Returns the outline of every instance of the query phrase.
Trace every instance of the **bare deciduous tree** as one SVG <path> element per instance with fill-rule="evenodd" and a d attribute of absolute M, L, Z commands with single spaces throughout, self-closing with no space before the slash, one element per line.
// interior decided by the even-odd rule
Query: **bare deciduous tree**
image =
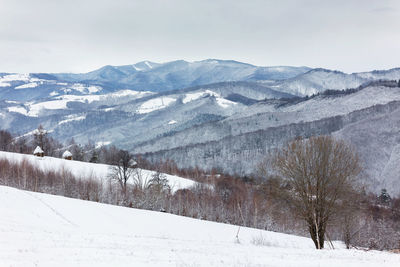
<path fill-rule="evenodd" d="M 44 127 L 40 124 L 38 128 L 33 132 L 34 140 L 36 146 L 39 146 L 47 153 L 46 149 L 47 145 L 47 139 L 48 131 L 44 129 Z"/>
<path fill-rule="evenodd" d="M 111 168 L 110 176 L 111 174 L 111 179 L 118 181 L 121 187 L 123 194 L 126 195 L 127 187 L 127 183 L 128 181 L 131 177 L 134 172 L 134 168 L 136 167 L 136 163 L 133 159 L 133 155 L 128 152 L 129 151 L 123 150 L 119 150 L 117 154 L 117 157 L 114 159 L 113 166 L 109 167 Z"/>
<path fill-rule="evenodd" d="M 317 249 L 323 248 L 324 244 L 326 229 L 329 222 L 338 211 L 341 203 L 348 193 L 348 190 L 352 189 L 356 181 L 356 178 L 360 171 L 360 167 L 358 157 L 351 147 L 342 141 L 338 141 L 329 136 L 320 136 L 307 139 L 296 139 L 275 154 L 273 161 L 273 165 L 277 171 L 287 183 L 290 189 L 289 193 L 286 197 L 291 207 L 298 216 L 306 221 L 310 235 Z"/>
<path fill-rule="evenodd" d="M 9 132 L 4 130 L 0 130 L 0 150 L 5 151 L 9 151 L 11 147 L 11 145 L 13 141 L 13 136 Z"/>

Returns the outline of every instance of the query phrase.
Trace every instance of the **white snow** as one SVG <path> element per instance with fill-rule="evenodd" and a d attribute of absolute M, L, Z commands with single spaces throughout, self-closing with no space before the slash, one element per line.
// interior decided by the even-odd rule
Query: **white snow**
<path fill-rule="evenodd" d="M 31 78 L 29 74 L 23 73 L 21 74 L 9 74 L 2 77 L 0 77 L 0 82 L 19 81 L 27 81 L 31 80 Z"/>
<path fill-rule="evenodd" d="M 223 98 L 221 95 L 213 91 L 209 90 L 203 90 L 205 91 L 201 91 L 192 93 L 185 94 L 185 95 L 182 101 L 185 104 L 203 97 L 208 96 L 212 96 L 216 98 L 217 104 L 223 108 L 227 108 L 233 105 L 236 105 L 237 103 L 231 101 Z"/>
<path fill-rule="evenodd" d="M 26 116 L 34 117 L 38 117 L 41 111 L 45 109 L 49 110 L 66 109 L 68 102 L 72 102 L 91 103 L 95 101 L 99 101 L 106 100 L 109 98 L 123 98 L 128 96 L 135 99 L 139 98 L 153 94 L 153 93 L 146 91 L 121 90 L 116 92 L 108 94 L 100 95 L 67 95 L 55 96 L 58 93 L 54 91 L 49 95 L 54 97 L 52 98 L 54 99 L 42 102 L 26 102 L 26 108 L 18 106 L 7 108 L 11 112 L 17 112 L 22 114 Z M 159 106 L 152 107 L 155 109 L 163 108 L 162 106 L 164 102 L 165 107 L 171 103 L 171 98 L 162 98 L 161 104 L 156 101 L 155 100 L 155 104 Z M 149 109 L 152 104 L 151 101 L 143 103 L 143 107 L 141 110 L 143 113 L 147 113 Z M 90 86 L 84 88 L 88 90 L 92 93 L 98 90 Z M 61 124 L 66 122 L 64 120 Z"/>
<path fill-rule="evenodd" d="M 18 106 L 12 106 L 14 107 L 9 107 L 7 108 L 8 112 L 14 112 L 22 114 L 26 116 L 28 116 L 28 112 L 27 111 L 24 107 Z"/>
<path fill-rule="evenodd" d="M 38 145 L 33 152 L 33 154 L 41 153 L 45 153 L 44 152 Z"/>
<path fill-rule="evenodd" d="M 223 108 L 230 108 L 228 107 L 238 104 L 236 103 L 231 101 L 223 98 L 216 98 L 218 105 L 222 107 Z"/>
<path fill-rule="evenodd" d="M 147 91 L 138 91 L 126 89 L 109 94 L 110 95 L 109 96 L 116 97 L 133 96 L 137 96 L 137 98 L 143 97 L 149 95 L 154 94 L 153 92 Z M 104 97 L 108 96 L 107 94 L 106 96 L 105 94 Z"/>
<path fill-rule="evenodd" d="M 98 92 L 102 90 L 102 87 L 98 86 L 89 85 L 85 85 L 78 83 L 72 85 L 68 88 L 70 88 L 74 90 L 78 91 L 82 93 L 94 93 Z"/>
<path fill-rule="evenodd" d="M 395 267 L 400 261 L 400 255 L 374 251 L 347 250 L 335 241 L 336 250 L 314 250 L 311 239 L 242 227 L 239 232 L 239 242 L 235 242 L 235 237 L 238 230 L 236 226 L 193 219 L 159 212 L 120 207 L 51 195 L 24 191 L 0 185 L 0 242 L 0 261 L 2 266 L 25 267 L 35 266 L 48 267 L 80 266 L 91 267 L 116 266 L 120 267 L 137 266 L 144 267 L 209 266 L 252 267 L 261 266 L 310 267 L 318 266 L 331 267 L 343 266 L 350 267 Z M 258 241 L 264 245 L 254 245 Z"/>
<path fill-rule="evenodd" d="M 207 90 L 203 91 L 197 92 L 185 94 L 185 96 L 182 101 L 185 104 L 198 99 L 207 95 L 213 96 L 217 98 L 221 97 L 220 96 L 219 94 L 210 90 Z"/>
<path fill-rule="evenodd" d="M 73 156 L 71 152 L 67 150 L 62 154 L 62 158 L 72 157 Z"/>
<path fill-rule="evenodd" d="M 148 66 L 151 70 L 153 68 L 148 61 L 143 62 L 147 65 L 145 66 Z"/>
<path fill-rule="evenodd" d="M 27 104 L 29 108 L 28 116 L 34 117 L 38 117 L 42 109 L 52 110 L 61 109 L 67 109 L 67 103 L 73 101 L 84 103 L 90 103 L 94 101 L 98 101 L 101 97 L 98 95 L 84 95 L 80 96 L 74 95 L 65 95 L 57 97 L 53 100 L 43 102 L 33 103 L 32 102 L 28 103 Z"/>
<path fill-rule="evenodd" d="M 18 89 L 33 88 L 37 87 L 38 85 L 38 83 L 34 82 L 30 83 L 28 83 L 15 87 L 14 89 L 18 90 Z"/>
<path fill-rule="evenodd" d="M 33 86 L 34 83 L 42 80 L 39 80 L 41 79 L 31 77 L 30 75 L 25 73 L 26 74 L 9 74 L 5 75 L 2 77 L 0 77 L 0 87 L 6 87 L 11 86 L 11 83 L 10 82 L 20 81 L 27 82 L 28 85 L 29 83 L 28 87 L 22 87 L 26 85 L 26 84 L 18 86 L 17 87 L 16 89 L 28 88 L 29 86 L 34 87 L 38 86 Z"/>
<path fill-rule="evenodd" d="M 103 147 L 101 146 L 106 146 L 112 143 L 110 142 L 112 141 L 99 141 L 98 143 L 97 141 L 95 147 L 98 148 Z"/>
<path fill-rule="evenodd" d="M 0 87 L 8 87 L 12 85 L 10 83 L 2 82 L 0 79 Z"/>
<path fill-rule="evenodd" d="M 136 111 L 137 113 L 142 114 L 148 113 L 165 108 L 176 101 L 176 99 L 175 98 L 167 97 L 159 97 L 147 101 L 140 105 L 139 107 Z"/>
<path fill-rule="evenodd" d="M 14 162 L 20 162 L 24 159 L 44 171 L 55 170 L 61 171 L 62 169 L 67 170 L 77 177 L 89 179 L 93 177 L 98 179 L 103 182 L 106 182 L 109 176 L 110 166 L 105 164 L 99 164 L 76 161 L 66 161 L 62 159 L 50 157 L 38 158 L 32 155 L 29 155 L 0 151 L 0 158 L 6 158 Z M 194 181 L 176 176 L 167 174 L 165 174 L 167 180 L 173 192 L 177 190 L 190 187 L 196 184 Z M 155 172 L 153 171 L 139 169 L 143 182 L 145 183 L 150 180 L 152 176 Z"/>
<path fill-rule="evenodd" d="M 67 123 L 73 121 L 78 121 L 86 119 L 86 115 L 79 116 L 73 115 L 69 115 L 64 118 L 66 119 L 61 121 L 57 124 L 59 125 Z"/>
<path fill-rule="evenodd" d="M 88 94 L 89 93 L 95 93 L 100 91 L 103 89 L 99 86 L 91 86 L 87 87 Z"/>
<path fill-rule="evenodd" d="M 136 70 L 138 71 L 142 71 L 142 69 L 135 66 L 135 65 L 131 66 Z"/>
<path fill-rule="evenodd" d="M 31 117 L 38 117 L 42 109 L 52 110 L 57 109 L 67 109 L 67 100 L 53 100 L 55 101 L 50 101 L 40 102 L 35 104 L 31 103 L 28 104 L 29 110 L 28 114 L 27 115 Z"/>
<path fill-rule="evenodd" d="M 114 107 L 110 107 L 108 108 L 104 108 L 103 111 L 107 112 L 117 109 Z"/>

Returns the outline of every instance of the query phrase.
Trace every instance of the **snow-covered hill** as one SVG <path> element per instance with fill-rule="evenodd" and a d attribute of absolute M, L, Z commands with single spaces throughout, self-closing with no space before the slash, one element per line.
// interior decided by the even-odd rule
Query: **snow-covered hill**
<path fill-rule="evenodd" d="M 379 80 L 400 80 L 400 69 L 398 68 L 388 70 L 374 71 L 368 72 L 347 74 L 339 71 L 334 71 L 325 69 L 317 68 L 294 77 L 283 80 L 273 81 L 265 81 L 263 84 L 275 90 L 299 96 L 308 96 L 319 93 L 329 89 L 332 90 L 341 90 L 358 87 L 369 82 Z"/>
<path fill-rule="evenodd" d="M 237 226 L 198 220 L 164 213 L 114 206 L 44 194 L 31 192 L 0 186 L 0 265 L 18 267 L 41 266 L 86 266 L 120 266 L 240 266 L 333 266 L 370 266 L 395 267 L 400 261 L 400 255 L 377 251 L 347 250 L 339 242 L 334 242 L 335 250 L 327 249 L 316 251 L 310 238 L 300 237 L 242 227 L 239 232 L 238 243 L 235 237 L 239 230 Z"/>
<path fill-rule="evenodd" d="M 30 155 L 8 152 L 0 151 L 0 159 L 6 159 L 12 162 L 21 163 L 19 162 L 26 161 L 44 171 L 60 171 L 65 170 L 71 172 L 75 177 L 85 179 L 99 179 L 104 185 L 108 181 L 110 172 L 110 165 L 85 162 L 48 157 L 41 158 Z M 172 191 L 191 187 L 195 185 L 194 180 L 187 179 L 172 175 L 164 174 Z M 153 171 L 139 169 L 144 184 L 151 179 L 155 172 Z"/>
<path fill-rule="evenodd" d="M 352 93 L 332 95 L 322 95 L 300 101 L 287 101 L 273 100 L 256 103 L 222 120 L 208 123 L 160 137 L 136 146 L 134 151 L 138 153 L 144 153 L 149 160 L 156 162 L 163 158 L 171 158 L 180 166 L 198 166 L 205 169 L 217 168 L 243 175 L 254 174 L 257 169 L 257 164 L 273 149 L 299 136 L 308 137 L 314 135 L 333 134 L 353 145 L 356 151 L 360 153 L 365 172 L 362 178 L 367 184 L 370 191 L 379 193 L 382 188 L 387 188 L 392 195 L 399 195 L 398 176 L 399 156 L 397 147 L 400 143 L 399 119 L 400 101 L 400 87 L 370 86 Z"/>

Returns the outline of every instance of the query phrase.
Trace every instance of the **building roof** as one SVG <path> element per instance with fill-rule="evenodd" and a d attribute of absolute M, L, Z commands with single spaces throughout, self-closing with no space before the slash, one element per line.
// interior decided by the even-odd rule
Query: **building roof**
<path fill-rule="evenodd" d="M 67 150 L 63 153 L 62 158 L 72 157 L 72 153 L 69 151 Z"/>
<path fill-rule="evenodd" d="M 40 147 L 41 146 L 37 146 L 34 151 L 33 154 L 45 153 L 44 152 Z"/>

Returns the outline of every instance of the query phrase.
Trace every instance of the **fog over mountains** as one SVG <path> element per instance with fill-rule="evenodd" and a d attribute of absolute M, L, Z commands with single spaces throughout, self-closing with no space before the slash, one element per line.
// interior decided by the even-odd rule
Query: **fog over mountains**
<path fill-rule="evenodd" d="M 211 59 L 197 62 L 175 61 L 161 64 L 147 61 L 125 66 L 107 66 L 89 73 L 77 74 L 62 73 L 18 74 L 0 73 L 0 122 L 2 127 L 19 135 L 27 134 L 41 124 L 50 131 L 52 136 L 62 141 L 73 138 L 78 142 L 85 143 L 89 140 L 102 144 L 114 144 L 135 153 L 140 153 L 153 162 L 169 158 L 175 160 L 180 167 L 218 168 L 226 172 L 249 175 L 255 172 L 257 164 L 269 151 L 298 136 L 309 136 L 319 134 L 331 134 L 351 142 L 358 150 L 365 166 L 363 178 L 374 192 L 386 187 L 391 193 L 400 194 L 400 89 L 398 85 L 400 69 L 347 74 L 342 72 L 323 69 L 311 69 L 307 67 L 260 67 L 239 62 Z"/>

